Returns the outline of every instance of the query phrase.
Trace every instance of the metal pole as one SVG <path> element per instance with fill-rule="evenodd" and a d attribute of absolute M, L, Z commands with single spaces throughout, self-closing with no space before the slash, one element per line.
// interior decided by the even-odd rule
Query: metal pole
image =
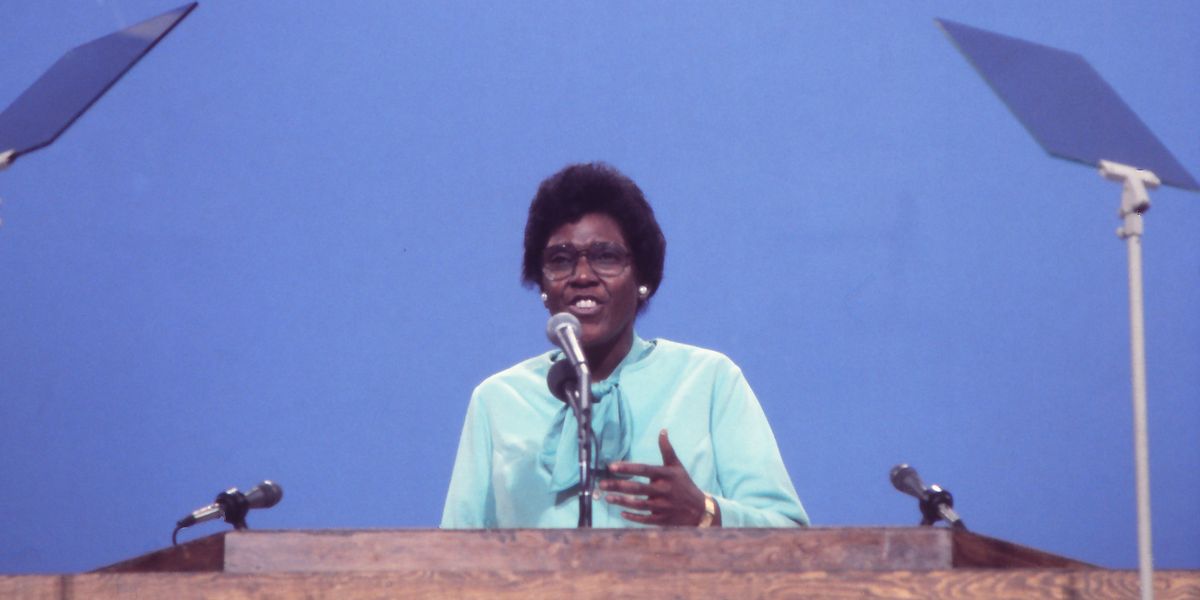
<path fill-rule="evenodd" d="M 579 508 L 578 528 L 591 528 L 593 524 L 592 514 L 594 474 L 592 451 L 591 409 L 590 371 L 585 363 L 576 371 L 580 387 L 575 394 L 568 390 L 568 395 L 574 403 L 573 407 L 577 421 L 578 435 L 578 450 L 580 475 Z"/>
<path fill-rule="evenodd" d="M 1131 371 L 1137 513 L 1137 524 L 1140 596 L 1144 600 L 1153 600 L 1153 571 L 1149 475 L 1147 405 L 1141 241 L 1143 230 L 1142 214 L 1149 209 L 1150 203 L 1147 188 L 1157 187 L 1161 182 L 1152 172 L 1102 160 L 1100 174 L 1107 179 L 1123 183 L 1120 213 L 1123 223 L 1117 230 L 1117 236 L 1126 240 L 1128 253 L 1131 359 Z"/>
<path fill-rule="evenodd" d="M 1146 375 L 1144 330 L 1142 266 L 1140 235 L 1128 235 L 1126 239 L 1128 251 L 1131 336 L 1131 373 L 1133 392 L 1133 414 L 1138 537 L 1139 573 L 1142 600 L 1153 600 L 1153 571 L 1149 474 Z"/>

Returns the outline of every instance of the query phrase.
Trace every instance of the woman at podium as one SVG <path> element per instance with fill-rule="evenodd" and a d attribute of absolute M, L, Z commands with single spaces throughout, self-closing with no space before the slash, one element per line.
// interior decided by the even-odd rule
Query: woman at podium
<path fill-rule="evenodd" d="M 636 316 L 646 309 L 662 281 L 666 242 L 653 212 L 636 183 L 609 165 L 593 163 L 570 165 L 542 182 L 531 204 L 525 229 L 522 279 L 527 286 L 540 288 L 542 302 L 551 315 L 566 312 L 578 318 L 580 346 L 592 373 L 592 428 L 595 439 L 594 461 L 600 476 L 592 516 L 595 527 L 664 526 L 786 527 L 809 524 L 783 463 L 772 431 L 755 396 L 738 367 L 721 353 L 664 339 L 644 339 L 635 332 Z M 548 371 L 564 354 L 557 349 L 521 362 L 484 380 L 474 391 L 468 407 L 441 524 L 442 528 L 575 527 L 579 516 L 578 426 L 570 407 L 552 394 L 547 385 Z"/>

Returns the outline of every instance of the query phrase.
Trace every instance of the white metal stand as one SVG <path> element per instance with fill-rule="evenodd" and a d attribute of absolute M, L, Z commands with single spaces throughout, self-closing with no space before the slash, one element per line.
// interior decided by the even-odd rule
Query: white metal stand
<path fill-rule="evenodd" d="M 1131 340 L 1131 351 L 1135 469 L 1137 505 L 1139 573 L 1142 600 L 1153 600 L 1153 562 L 1152 557 L 1148 443 L 1146 377 L 1141 242 L 1143 227 L 1142 213 L 1149 209 L 1150 202 L 1147 190 L 1160 186 L 1160 179 L 1152 172 L 1117 163 L 1101 160 L 1099 173 L 1108 180 L 1123 183 L 1119 215 L 1123 221 L 1116 234 L 1127 242 L 1128 256 Z"/>

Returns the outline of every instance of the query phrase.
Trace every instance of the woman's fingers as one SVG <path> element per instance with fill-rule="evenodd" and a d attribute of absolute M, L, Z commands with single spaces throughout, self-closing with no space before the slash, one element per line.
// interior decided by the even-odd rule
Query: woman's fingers
<path fill-rule="evenodd" d="M 623 475 L 638 476 L 646 477 L 651 479 L 663 477 L 669 474 L 668 467 L 645 464 L 641 463 L 621 462 L 617 462 L 609 465 L 608 470 L 614 473 L 619 473 Z"/>
<path fill-rule="evenodd" d="M 651 525 L 669 525 L 669 523 L 666 516 L 654 513 L 648 514 L 621 512 L 622 517 L 628 520 L 639 523 Z"/>
<path fill-rule="evenodd" d="M 669 440 L 667 429 L 662 429 L 659 434 L 658 442 L 663 461 L 663 466 L 682 466 Z"/>
<path fill-rule="evenodd" d="M 609 503 L 637 510 L 650 511 L 660 511 L 669 510 L 672 506 L 670 502 L 659 498 L 651 498 L 619 494 L 609 493 L 604 495 L 604 500 Z"/>
<path fill-rule="evenodd" d="M 600 488 L 608 493 L 604 497 L 607 502 L 647 513 L 622 512 L 622 516 L 628 520 L 644 524 L 692 526 L 698 524 L 704 512 L 705 495 L 694 483 L 681 463 L 669 439 L 667 429 L 659 432 L 658 442 L 663 461 L 662 466 L 625 462 L 619 462 L 608 465 L 608 471 L 623 475 L 648 478 L 649 482 L 618 478 L 609 478 L 600 481 Z"/>
<path fill-rule="evenodd" d="M 627 494 L 644 495 L 648 496 L 653 495 L 659 490 L 651 484 L 630 480 L 605 480 L 600 482 L 600 486 L 602 490 Z"/>

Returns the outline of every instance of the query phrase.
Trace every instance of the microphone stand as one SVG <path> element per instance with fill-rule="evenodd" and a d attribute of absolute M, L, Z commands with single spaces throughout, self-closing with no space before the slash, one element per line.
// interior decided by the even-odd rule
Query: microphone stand
<path fill-rule="evenodd" d="M 590 370 L 585 362 L 577 365 L 576 369 L 578 386 L 578 390 L 568 390 L 568 397 L 572 399 L 572 404 L 577 420 L 580 476 L 579 507 L 578 528 L 592 528 L 592 495 L 594 480 L 594 470 L 592 458 L 591 429 L 591 415 Z"/>
<path fill-rule="evenodd" d="M 574 410 L 577 419 L 579 463 L 579 528 L 590 528 L 592 524 L 592 497 L 594 478 L 593 471 L 591 417 L 592 400 L 590 387 L 591 373 L 584 351 L 580 346 L 578 338 L 581 326 L 577 318 L 569 313 L 559 313 L 552 316 L 547 325 L 547 335 L 551 342 L 561 347 L 576 375 L 574 387 L 568 381 L 562 391 Z M 559 392 L 553 389 L 559 385 L 548 380 L 552 392 L 557 396 Z M 554 375 L 554 370 L 548 376 Z"/>
<path fill-rule="evenodd" d="M 1147 190 L 1157 188 L 1162 182 L 1153 172 L 1114 162 L 1100 160 L 1100 173 L 1105 179 L 1123 184 L 1119 214 L 1123 225 L 1117 229 L 1117 235 L 1127 244 L 1130 318 L 1132 405 L 1133 415 L 1136 500 L 1137 506 L 1137 534 L 1139 565 L 1139 583 L 1142 600 L 1152 600 L 1154 595 L 1148 445 L 1146 370 L 1141 239 L 1144 231 L 1142 214 L 1150 208 L 1150 200 Z"/>

